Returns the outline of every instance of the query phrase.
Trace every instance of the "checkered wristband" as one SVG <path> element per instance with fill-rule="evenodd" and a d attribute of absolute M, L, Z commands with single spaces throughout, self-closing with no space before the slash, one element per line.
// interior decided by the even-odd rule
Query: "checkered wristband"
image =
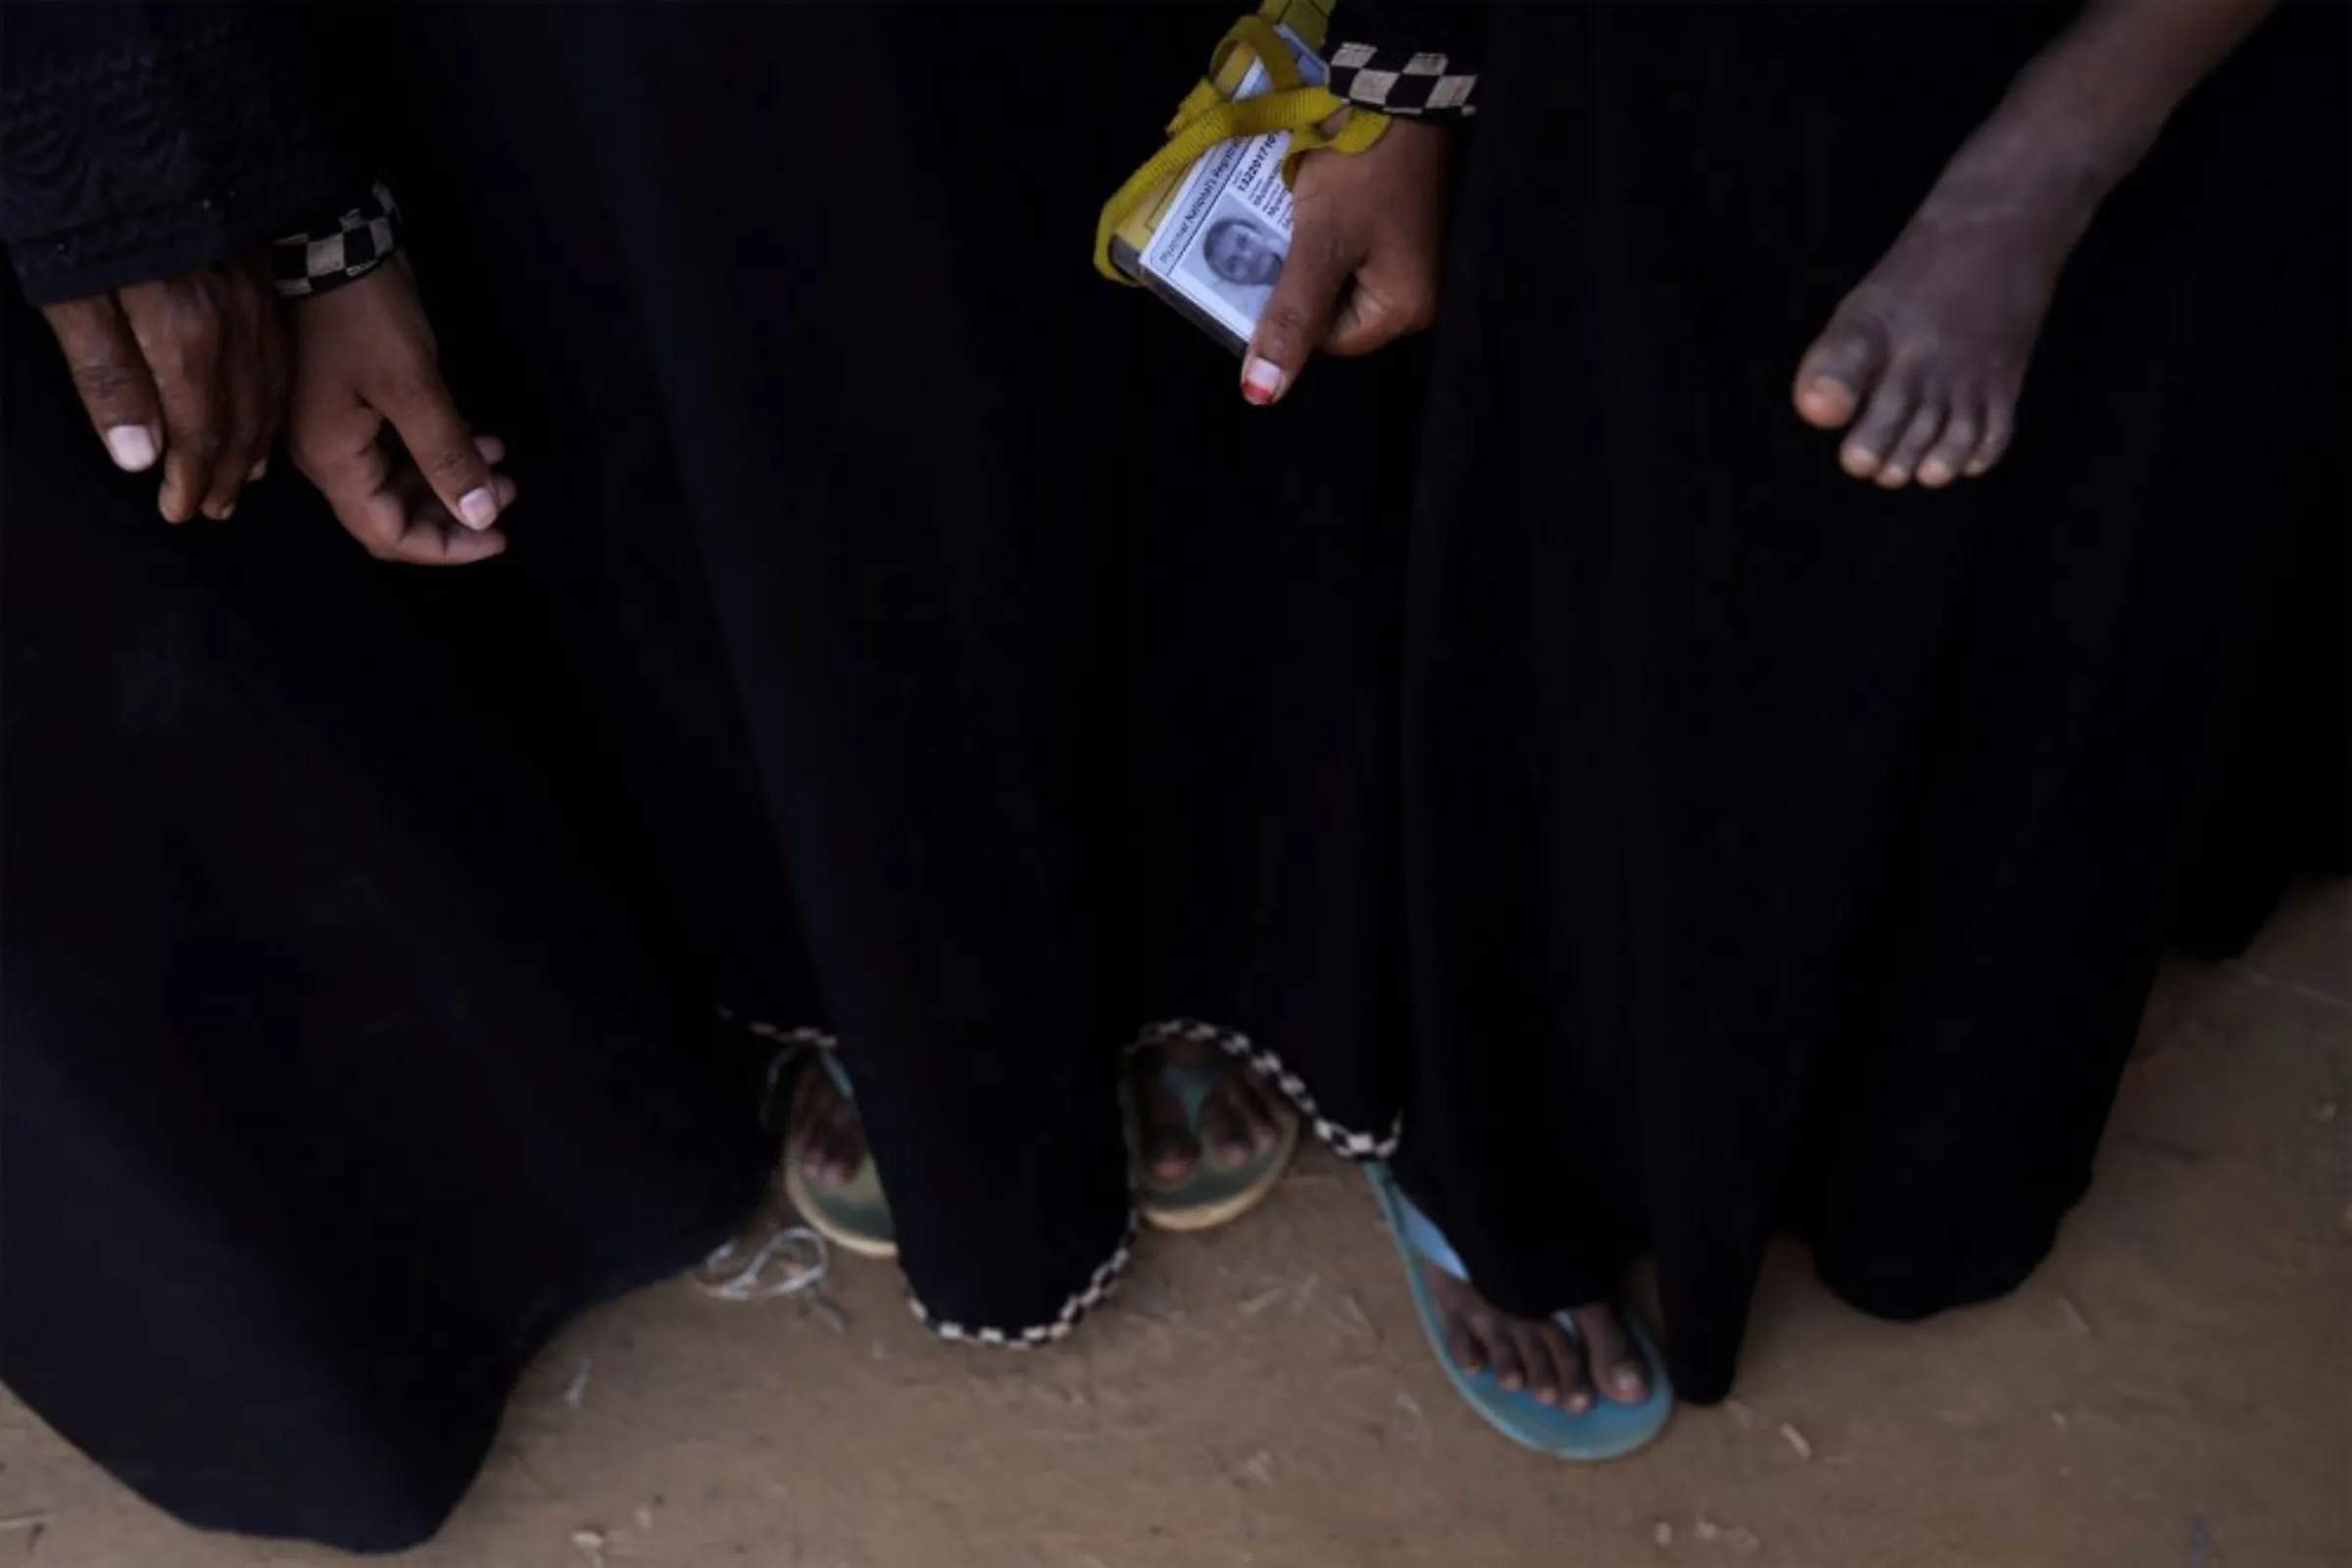
<path fill-rule="evenodd" d="M 338 288 L 369 273 L 394 254 L 402 240 L 403 215 L 387 186 L 378 181 L 362 204 L 341 214 L 332 223 L 280 237 L 272 246 L 273 283 L 278 296 L 293 299 L 310 297 Z"/>
<path fill-rule="evenodd" d="M 1340 45 L 1330 57 L 1331 91 L 1353 104 L 1396 117 L 1425 120 L 1459 120 L 1476 116 L 1479 75 L 1466 60 L 1459 65 L 1447 53 L 1387 48 L 1368 43 L 1352 42 Z"/>

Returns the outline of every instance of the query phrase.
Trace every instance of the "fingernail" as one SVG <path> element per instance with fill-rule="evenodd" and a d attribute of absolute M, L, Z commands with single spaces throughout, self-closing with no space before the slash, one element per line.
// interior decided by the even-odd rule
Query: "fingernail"
<path fill-rule="evenodd" d="M 460 517 L 467 526 L 478 529 L 487 528 L 498 519 L 499 510 L 495 496 L 489 488 L 483 486 L 467 493 L 460 500 Z"/>
<path fill-rule="evenodd" d="M 1636 1369 L 1626 1368 L 1619 1371 L 1615 1380 L 1620 1391 L 1629 1394 L 1639 1394 L 1642 1387 L 1641 1375 Z"/>
<path fill-rule="evenodd" d="M 139 472 L 153 466 L 158 456 L 158 445 L 153 433 L 143 426 L 122 425 L 110 428 L 103 437 L 112 458 L 119 467 L 126 471 Z"/>
<path fill-rule="evenodd" d="M 268 461 L 266 458 L 257 461 L 248 473 L 248 483 L 258 482 L 266 476 L 268 469 Z"/>
<path fill-rule="evenodd" d="M 1284 371 L 1272 362 L 1252 356 L 1247 363 L 1243 379 L 1243 396 L 1251 404 L 1259 406 L 1271 405 L 1280 397 L 1285 385 Z"/>

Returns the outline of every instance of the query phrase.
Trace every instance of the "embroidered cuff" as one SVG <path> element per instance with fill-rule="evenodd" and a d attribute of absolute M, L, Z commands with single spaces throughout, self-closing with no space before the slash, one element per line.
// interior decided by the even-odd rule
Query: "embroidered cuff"
<path fill-rule="evenodd" d="M 1467 119 L 1476 116 L 1478 75 L 1474 70 L 1457 68 L 1446 53 L 1382 48 L 1370 43 L 1344 43 L 1335 50 L 1330 60 L 1331 91 L 1354 104 L 1397 117 L 1430 120 Z"/>
<path fill-rule="evenodd" d="M 387 186 L 378 181 L 364 203 L 341 214 L 331 224 L 283 236 L 272 245 L 273 282 L 279 297 L 304 298 L 330 291 L 367 275 L 393 255 L 400 245 L 404 227 L 402 213 Z"/>

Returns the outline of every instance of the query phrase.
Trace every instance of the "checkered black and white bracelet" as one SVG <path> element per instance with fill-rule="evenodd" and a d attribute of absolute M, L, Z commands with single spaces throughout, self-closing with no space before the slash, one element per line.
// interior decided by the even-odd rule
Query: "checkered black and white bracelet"
<path fill-rule="evenodd" d="M 273 284 L 277 295 L 294 300 L 325 293 L 363 277 L 391 258 L 401 244 L 404 222 L 400 208 L 386 185 L 378 181 L 363 203 L 341 214 L 331 224 L 284 235 L 272 244 Z"/>
<path fill-rule="evenodd" d="M 1352 42 L 1340 45 L 1330 58 L 1331 91 L 1353 104 L 1396 117 L 1423 120 L 1472 119 L 1478 112 L 1476 98 L 1479 76 L 1469 61 L 1459 62 L 1446 53 L 1382 47 L 1376 44 Z"/>

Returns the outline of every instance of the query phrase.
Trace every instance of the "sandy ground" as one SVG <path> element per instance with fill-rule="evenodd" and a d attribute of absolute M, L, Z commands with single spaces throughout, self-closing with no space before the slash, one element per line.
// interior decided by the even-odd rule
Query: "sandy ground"
<path fill-rule="evenodd" d="M 2008 1301 L 1904 1329 L 1864 1320 L 1828 1298 L 1791 1251 L 1767 1278 L 1736 1405 L 1683 1414 L 1660 1447 L 1617 1466 L 1575 1470 L 1511 1449 L 1453 1400 L 1415 1325 L 1397 1266 L 1359 1180 L 1328 1158 L 1309 1157 L 1265 1211 L 1224 1234 L 1152 1244 L 1116 1302 L 1063 1348 L 1025 1357 L 934 1345 L 906 1315 L 889 1270 L 841 1262 L 826 1298 L 732 1307 L 669 1286 L 595 1315 L 559 1342 L 519 1390 L 502 1444 L 468 1502 L 435 1544 L 399 1561 L 436 1568 L 721 1568 L 734 1563 L 820 1568 L 1379 1568 L 1386 1564 L 1804 1565 L 1808 1568 L 2246 1568 L 2352 1565 L 2352 884 L 2311 889 L 2245 961 L 2168 974 L 2107 1142 L 2099 1183 L 2039 1276 Z M 150 1510 L 0 1395 L 0 1567 L 289 1568 L 337 1560 L 316 1549 L 199 1537 Z"/>

